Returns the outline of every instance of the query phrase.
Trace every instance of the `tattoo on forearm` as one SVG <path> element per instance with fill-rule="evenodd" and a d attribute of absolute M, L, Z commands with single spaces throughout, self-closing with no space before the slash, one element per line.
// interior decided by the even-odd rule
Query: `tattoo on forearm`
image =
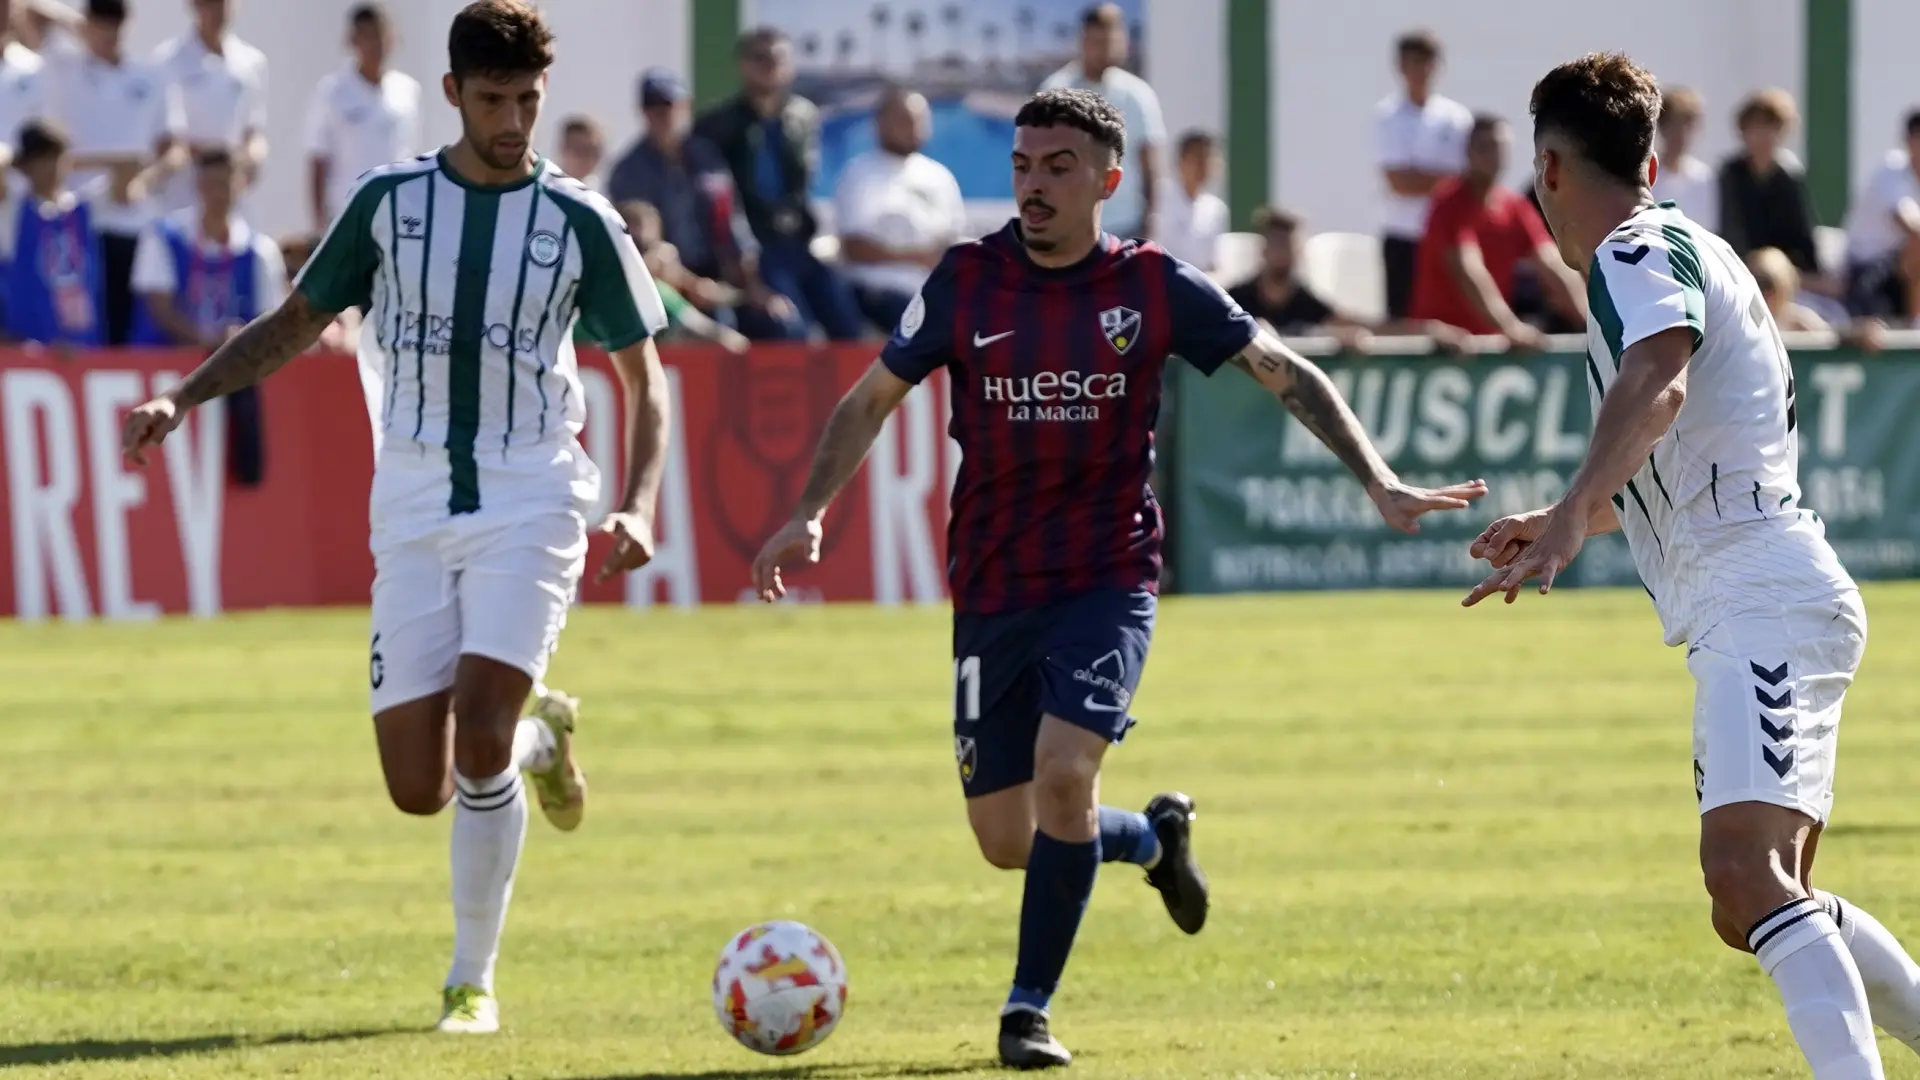
<path fill-rule="evenodd" d="M 191 407 L 258 383 L 308 348 L 334 319 L 336 313 L 315 311 L 298 292 L 273 312 L 253 321 L 220 348 L 183 381 L 178 394 L 185 405 Z"/>
<path fill-rule="evenodd" d="M 1236 356 L 1233 362 L 1262 382 L 1284 371 L 1288 375 L 1286 388 L 1276 392 L 1275 396 L 1303 426 L 1332 451 L 1344 465 L 1364 483 L 1371 483 L 1383 469 L 1383 465 L 1361 425 L 1326 374 L 1315 365 L 1284 353 L 1254 351 L 1252 356 Z"/>

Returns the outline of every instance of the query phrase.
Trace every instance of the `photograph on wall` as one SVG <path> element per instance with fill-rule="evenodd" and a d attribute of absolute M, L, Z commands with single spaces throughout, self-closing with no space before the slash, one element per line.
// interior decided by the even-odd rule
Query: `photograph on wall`
<path fill-rule="evenodd" d="M 1078 61 L 1084 0 L 743 0 L 741 25 L 773 25 L 792 39 L 797 72 L 795 91 L 817 104 L 822 114 L 820 166 L 814 177 L 814 196 L 829 198 L 846 163 L 874 146 L 873 116 L 876 103 L 889 84 L 907 85 L 929 99 L 933 132 L 923 152 L 951 170 L 969 202 L 1013 199 L 1008 157 L 1016 112 L 1047 77 Z M 1137 73 L 1143 65 L 1144 0 L 1118 0 L 1130 28 L 1129 69 Z"/>

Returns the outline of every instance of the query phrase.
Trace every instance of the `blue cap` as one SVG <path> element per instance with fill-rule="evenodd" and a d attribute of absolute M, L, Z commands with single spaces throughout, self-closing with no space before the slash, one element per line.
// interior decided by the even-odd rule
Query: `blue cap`
<path fill-rule="evenodd" d="M 646 107 L 675 104 L 685 100 L 690 96 L 685 82 L 677 75 L 664 69 L 650 69 L 643 74 L 640 83 L 640 96 L 642 105 Z"/>

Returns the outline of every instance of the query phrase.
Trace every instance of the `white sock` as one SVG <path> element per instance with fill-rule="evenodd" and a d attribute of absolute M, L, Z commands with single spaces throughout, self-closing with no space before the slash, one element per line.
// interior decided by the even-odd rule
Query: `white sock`
<path fill-rule="evenodd" d="M 539 718 L 530 716 L 519 719 L 515 731 L 512 749 L 512 758 L 518 770 L 538 772 L 551 767 L 556 747 L 555 736 L 547 723 Z"/>
<path fill-rule="evenodd" d="M 1764 971 L 1776 982 L 1781 994 L 1790 1028 L 1812 1069 L 1815 1080 L 1885 1080 L 1861 977 L 1831 917 L 1817 900 L 1804 898 L 1783 905 L 1758 921 L 1748 933 L 1748 941 Z"/>
<path fill-rule="evenodd" d="M 1843 941 L 1854 960 L 1865 987 L 1873 1021 L 1886 1032 L 1920 1053 L 1920 968 L 1888 930 L 1870 914 L 1830 893 L 1814 892 L 1838 927 Z"/>
<path fill-rule="evenodd" d="M 474 985 L 490 991 L 515 870 L 527 828 L 528 809 L 517 766 L 496 776 L 475 780 L 456 773 L 457 801 L 451 833 L 451 881 L 456 930 L 453 959 L 445 985 Z"/>

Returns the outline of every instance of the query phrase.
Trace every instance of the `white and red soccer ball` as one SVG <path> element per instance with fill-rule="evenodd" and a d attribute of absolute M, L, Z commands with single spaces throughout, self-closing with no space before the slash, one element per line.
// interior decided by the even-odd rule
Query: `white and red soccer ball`
<path fill-rule="evenodd" d="M 848 991 L 845 965 L 833 945 L 805 925 L 794 921 L 775 921 L 752 926 L 731 938 L 720 954 L 713 982 L 714 1009 L 722 1026 L 738 1043 L 759 1053 L 782 1056 L 797 1054 L 817 1046 L 829 1036 L 842 1018 Z"/>

